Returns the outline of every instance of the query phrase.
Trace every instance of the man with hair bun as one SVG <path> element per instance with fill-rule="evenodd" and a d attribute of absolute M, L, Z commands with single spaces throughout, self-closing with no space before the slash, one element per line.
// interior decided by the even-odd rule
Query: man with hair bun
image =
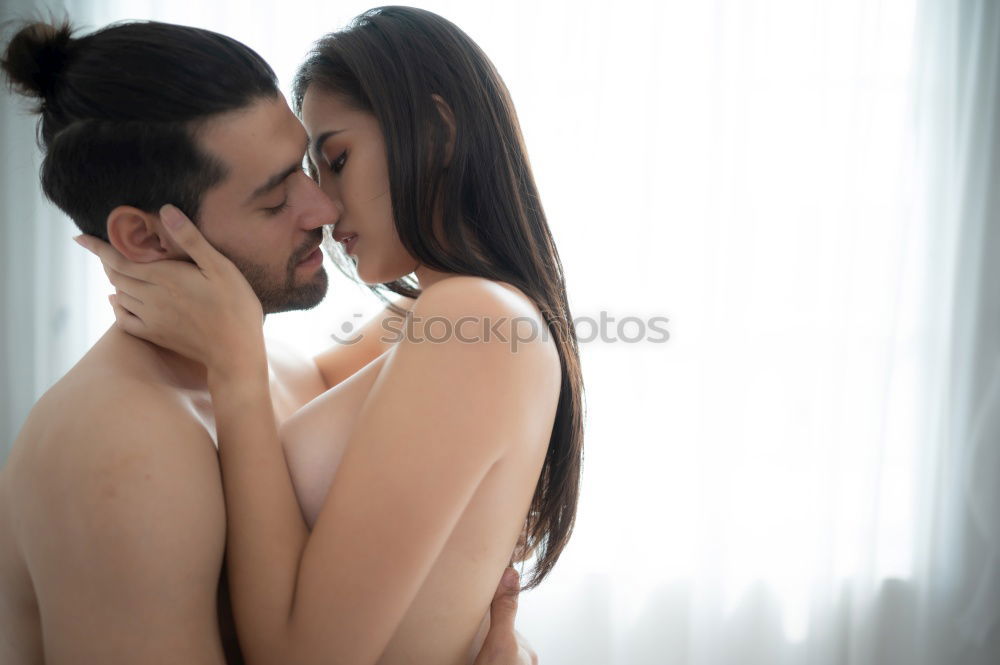
<path fill-rule="evenodd" d="M 4 664 L 217 664 L 242 660 L 233 634 L 224 574 L 225 510 L 205 367 L 112 326 L 78 363 L 38 401 L 29 416 L 0 475 L 0 662 Z M 44 193 L 86 233 L 106 240 L 131 261 L 188 260 L 163 230 L 160 210 L 171 203 L 197 223 L 204 236 L 243 272 L 267 314 L 314 307 L 324 298 L 328 283 L 319 252 L 323 226 L 336 222 L 339 212 L 302 169 L 307 134 L 280 94 L 274 72 L 253 50 L 235 40 L 210 31 L 155 22 L 127 22 L 76 37 L 68 24 L 31 23 L 12 36 L 0 63 L 12 89 L 35 102 L 44 159 L 40 177 Z M 384 351 L 369 333 L 361 343 L 328 351 L 311 362 L 279 349 L 269 349 L 274 410 L 280 420 Z M 499 586 L 492 608 L 492 624 L 476 663 L 502 665 L 535 661 L 513 629 L 517 587 Z M 363 332 L 374 332 L 391 313 L 386 311 Z"/>

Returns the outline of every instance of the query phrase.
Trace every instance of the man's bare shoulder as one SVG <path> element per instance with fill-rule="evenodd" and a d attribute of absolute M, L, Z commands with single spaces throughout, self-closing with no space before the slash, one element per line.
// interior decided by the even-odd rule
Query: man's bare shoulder
<path fill-rule="evenodd" d="M 65 492 L 94 477 L 123 472 L 126 460 L 136 463 L 170 465 L 172 460 L 185 465 L 204 465 L 208 472 L 218 474 L 218 462 L 212 437 L 183 393 L 160 382 L 130 373 L 77 366 L 41 397 L 31 411 L 11 453 L 8 465 L 17 467 L 16 485 L 34 495 L 56 486 Z"/>
<path fill-rule="evenodd" d="M 35 406 L 19 436 L 5 471 L 12 514 L 17 516 L 15 530 L 27 539 L 25 546 L 49 554 L 114 533 L 133 541 L 125 532 L 156 523 L 158 532 L 169 533 L 174 514 L 187 529 L 193 517 L 206 522 L 204 533 L 217 535 L 221 548 L 224 529 L 224 507 L 218 459 L 212 438 L 179 392 L 155 381 L 118 372 L 78 372 L 72 371 L 48 391 Z M 46 524 L 61 532 L 59 549 L 46 536 L 31 525 Z"/>
<path fill-rule="evenodd" d="M 225 510 L 217 455 L 212 439 L 179 389 L 136 373 L 110 371 L 93 364 L 72 370 L 37 402 L 5 470 L 10 532 L 30 577 L 45 635 L 46 654 L 53 653 L 57 662 L 111 662 L 103 650 L 111 643 L 118 654 L 134 654 L 129 662 L 144 662 L 168 648 L 178 652 L 177 662 L 223 662 L 216 617 L 216 594 L 225 541 Z M 121 634 L 121 625 L 137 627 Z"/>

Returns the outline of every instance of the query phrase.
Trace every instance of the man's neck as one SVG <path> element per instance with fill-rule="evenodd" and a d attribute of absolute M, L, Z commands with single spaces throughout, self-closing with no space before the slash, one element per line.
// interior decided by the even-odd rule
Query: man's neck
<path fill-rule="evenodd" d="M 156 355 L 167 373 L 175 379 L 178 385 L 194 390 L 207 390 L 207 369 L 204 365 L 163 347 L 150 343 L 150 347 Z"/>
<path fill-rule="evenodd" d="M 207 371 L 204 365 L 163 347 L 141 339 L 112 326 L 106 334 L 103 341 L 122 353 L 115 352 L 115 357 L 131 366 L 138 363 L 157 372 L 163 381 L 183 390 L 202 391 L 207 389 Z"/>

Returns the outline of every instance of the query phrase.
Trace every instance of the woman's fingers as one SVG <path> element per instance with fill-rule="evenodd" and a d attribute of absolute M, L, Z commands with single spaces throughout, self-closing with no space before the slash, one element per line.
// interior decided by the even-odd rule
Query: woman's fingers
<path fill-rule="evenodd" d="M 132 262 L 119 253 L 112 245 L 94 236 L 86 235 L 81 235 L 74 238 L 76 242 L 99 258 L 104 266 L 106 272 L 110 269 L 122 274 L 144 281 L 149 281 L 152 264 L 145 264 Z"/>
<path fill-rule="evenodd" d="M 491 628 L 496 625 L 503 637 L 514 637 L 514 628 L 520 588 L 519 577 L 516 570 L 512 567 L 505 568 L 500 584 L 495 593 L 494 599 L 491 605 Z"/>
<path fill-rule="evenodd" d="M 105 271 L 111 284 L 117 289 L 119 293 L 126 293 L 141 302 L 145 302 L 144 294 L 148 292 L 148 289 L 155 288 L 151 283 L 136 279 L 125 274 L 106 267 Z"/>
<path fill-rule="evenodd" d="M 517 609 L 517 600 L 520 587 L 517 572 L 509 566 L 505 571 L 500 583 L 497 588 L 490 609 L 490 627 L 474 665 L 526 665 L 530 663 L 529 654 L 522 650 L 514 625 Z"/>
<path fill-rule="evenodd" d="M 126 310 L 137 317 L 141 318 L 143 311 L 143 302 L 140 300 L 119 289 L 114 295 L 115 301 Z"/>
<path fill-rule="evenodd" d="M 109 279 L 118 292 L 111 302 L 119 329 L 217 369 L 229 369 L 245 361 L 248 344 L 257 345 L 263 315 L 260 302 L 249 283 L 236 266 L 209 244 L 194 225 L 176 207 L 167 205 L 161 209 L 157 252 L 141 251 L 140 263 L 131 260 L 109 244 L 93 237 L 80 238 L 79 243 L 101 259 Z M 173 256 L 186 253 L 182 260 L 167 260 L 162 249 L 168 245 L 174 247 Z"/>
<path fill-rule="evenodd" d="M 117 295 L 110 295 L 109 300 L 114 312 L 117 326 L 124 331 L 132 335 L 146 339 L 145 334 L 147 334 L 146 327 L 141 319 L 123 307 L 118 301 Z"/>
<path fill-rule="evenodd" d="M 160 217 L 169 235 L 188 256 L 203 270 L 213 265 L 222 256 L 208 242 L 189 218 L 181 211 L 173 205 L 167 204 L 160 209 Z"/>

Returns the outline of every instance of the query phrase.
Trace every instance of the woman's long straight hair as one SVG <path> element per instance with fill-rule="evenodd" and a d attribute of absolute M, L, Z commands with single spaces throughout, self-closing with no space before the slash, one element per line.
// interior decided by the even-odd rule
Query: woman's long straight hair
<path fill-rule="evenodd" d="M 551 570 L 570 538 L 575 520 L 583 455 L 583 385 L 578 346 L 567 299 L 562 266 L 539 198 L 516 114 L 507 88 L 484 52 L 457 26 L 432 12 L 406 7 L 378 7 L 357 16 L 347 28 L 320 39 L 299 70 L 293 88 L 293 105 L 300 114 L 305 91 L 313 85 L 376 117 L 384 136 L 395 227 L 403 246 L 420 263 L 438 271 L 481 277 L 514 285 L 532 299 L 545 318 L 561 360 L 561 390 L 551 438 L 525 526 L 526 540 L 516 560 L 534 556 L 534 564 L 523 588 L 534 588 Z M 413 278 L 407 277 L 372 288 L 415 298 L 420 292 Z M 447 163 L 446 146 L 451 131 L 432 96 L 439 95 L 450 108 L 456 125 L 450 159 Z M 441 227 L 434 228 L 435 210 L 440 215 Z"/>

